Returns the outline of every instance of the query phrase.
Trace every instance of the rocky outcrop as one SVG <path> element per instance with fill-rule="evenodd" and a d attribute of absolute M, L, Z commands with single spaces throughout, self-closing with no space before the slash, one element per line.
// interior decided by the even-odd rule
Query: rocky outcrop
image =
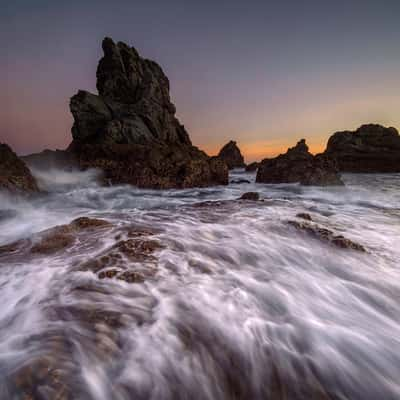
<path fill-rule="evenodd" d="M 334 133 L 329 139 L 325 154 L 335 158 L 341 171 L 348 172 L 369 173 L 367 172 L 377 173 L 400 172 L 400 137 L 398 131 L 392 127 L 387 128 L 376 124 L 370 124 L 359 127 L 356 131 L 344 131 Z"/>
<path fill-rule="evenodd" d="M 218 157 L 225 162 L 229 169 L 240 168 L 244 168 L 245 166 L 244 159 L 235 141 L 230 141 L 219 151 Z"/>
<path fill-rule="evenodd" d="M 253 162 L 249 164 L 248 164 L 245 169 L 248 172 L 252 172 L 257 171 L 257 170 L 259 167 L 260 163 L 258 162 Z"/>
<path fill-rule="evenodd" d="M 0 190 L 4 189 L 10 192 L 17 193 L 27 193 L 38 192 L 39 190 L 35 179 L 26 165 L 12 150 L 7 144 L 0 144 Z"/>
<path fill-rule="evenodd" d="M 288 225 L 289 224 L 294 227 L 298 230 L 306 233 L 311 236 L 341 248 L 355 250 L 361 252 L 366 252 L 365 247 L 360 244 L 353 241 L 341 235 L 337 235 L 332 231 L 326 228 L 321 227 L 315 224 L 308 222 L 288 221 Z"/>
<path fill-rule="evenodd" d="M 261 183 L 269 183 L 273 184 L 280 183 L 300 183 L 304 185 L 326 186 L 333 185 L 343 185 L 338 172 L 336 164 L 334 160 L 323 154 L 313 156 L 309 151 L 304 139 L 302 139 L 295 147 L 291 148 L 284 154 L 272 159 L 266 159 L 261 162 L 257 173 L 256 182 Z"/>
<path fill-rule="evenodd" d="M 112 183 L 125 183 L 152 188 L 171 188 L 200 187 L 228 183 L 228 171 L 225 163 L 215 157 L 210 157 L 192 145 L 188 133 L 175 116 L 175 107 L 170 100 L 169 91 L 169 82 L 159 65 L 152 61 L 141 58 L 135 49 L 120 42 L 116 44 L 107 37 L 103 42 L 104 57 L 100 60 L 97 71 L 97 87 L 99 94 L 95 95 L 85 91 L 80 91 L 70 99 L 70 108 L 75 121 L 72 130 L 73 141 L 68 150 L 75 155 L 81 168 L 94 167 L 102 169 L 107 179 Z"/>

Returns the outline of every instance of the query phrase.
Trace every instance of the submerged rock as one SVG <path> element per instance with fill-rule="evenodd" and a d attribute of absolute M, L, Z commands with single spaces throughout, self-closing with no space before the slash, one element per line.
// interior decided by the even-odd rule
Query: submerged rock
<path fill-rule="evenodd" d="M 3 189 L 13 193 L 31 193 L 38 192 L 39 190 L 35 179 L 26 165 L 12 150 L 7 144 L 0 144 L 0 190 Z"/>
<path fill-rule="evenodd" d="M 366 173 L 379 173 L 400 172 L 400 136 L 397 130 L 392 127 L 387 128 L 377 124 L 367 124 L 360 127 L 355 131 L 344 131 L 334 133 L 329 139 L 325 154 L 336 159 L 340 170 L 345 172 Z"/>
<path fill-rule="evenodd" d="M 86 261 L 79 266 L 79 270 L 84 271 L 90 271 L 96 274 L 101 279 L 114 279 L 122 280 L 128 283 L 141 283 L 155 275 L 157 271 L 157 259 L 154 255 L 155 251 L 162 249 L 163 247 L 159 241 L 150 238 L 155 232 L 148 230 L 133 228 L 126 234 L 127 238 L 122 240 L 120 236 L 116 239 L 119 241 L 96 256 Z"/>
<path fill-rule="evenodd" d="M 288 221 L 289 224 L 293 226 L 297 229 L 305 232 L 312 236 L 327 242 L 331 243 L 336 246 L 341 248 L 350 249 L 362 252 L 366 252 L 366 249 L 360 244 L 354 242 L 348 239 L 341 235 L 337 235 L 330 230 L 308 222 Z"/>
<path fill-rule="evenodd" d="M 159 65 L 152 61 L 141 58 L 135 49 L 121 42 L 116 44 L 109 38 L 104 38 L 103 45 L 104 57 L 100 60 L 97 70 L 97 88 L 100 95 L 95 95 L 85 91 L 80 91 L 70 99 L 70 108 L 75 121 L 72 130 L 73 141 L 68 150 L 75 155 L 81 168 L 95 167 L 104 171 L 105 177 L 112 183 L 127 183 L 143 187 L 163 189 L 174 188 L 201 187 L 228 183 L 228 170 L 224 162 L 215 157 L 210 157 L 191 144 L 188 133 L 175 116 L 175 106 L 171 103 L 169 93 L 169 81 Z"/>
<path fill-rule="evenodd" d="M 235 141 L 229 141 L 220 151 L 217 157 L 225 162 L 229 169 L 240 168 L 244 168 L 245 166 L 244 159 L 239 148 L 238 147 Z"/>
<path fill-rule="evenodd" d="M 21 250 L 25 251 L 26 254 L 47 255 L 53 254 L 70 247 L 76 242 L 78 235 L 103 228 L 110 228 L 113 226 L 110 222 L 100 219 L 84 217 L 81 217 L 74 220 L 69 224 L 57 226 L 35 234 L 31 239 L 22 239 L 10 244 L 0 246 L 0 255 L 8 255 Z"/>
<path fill-rule="evenodd" d="M 310 153 L 304 139 L 299 141 L 295 147 L 291 148 L 284 154 L 272 159 L 264 159 L 260 164 L 256 178 L 256 182 L 261 183 L 295 183 L 299 182 L 303 185 L 328 186 L 333 185 L 343 185 L 343 182 L 341 181 L 335 161 L 327 156 L 322 154 L 314 156 Z"/>

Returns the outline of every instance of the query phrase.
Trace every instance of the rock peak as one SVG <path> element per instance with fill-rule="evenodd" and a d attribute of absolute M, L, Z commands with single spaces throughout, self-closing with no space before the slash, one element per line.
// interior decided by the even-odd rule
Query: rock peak
<path fill-rule="evenodd" d="M 105 176 L 110 182 L 135 184 L 144 187 L 164 188 L 179 187 L 207 186 L 215 184 L 226 184 L 228 180 L 228 172 L 225 164 L 217 159 L 212 159 L 192 145 L 188 133 L 175 116 L 176 110 L 170 99 L 170 91 L 169 81 L 162 69 L 156 62 L 142 58 L 135 49 L 122 42 L 115 43 L 111 38 L 107 37 L 101 42 L 104 54 L 99 62 L 96 73 L 98 96 L 85 91 L 80 91 L 70 99 L 70 108 L 75 121 L 72 130 L 73 141 L 68 149 L 76 155 L 81 167 L 99 167 L 105 172 Z"/>
<path fill-rule="evenodd" d="M 223 146 L 218 155 L 218 157 L 226 163 L 229 169 L 237 168 L 241 168 L 245 167 L 244 159 L 238 146 L 237 145 L 236 141 L 231 140 Z"/>

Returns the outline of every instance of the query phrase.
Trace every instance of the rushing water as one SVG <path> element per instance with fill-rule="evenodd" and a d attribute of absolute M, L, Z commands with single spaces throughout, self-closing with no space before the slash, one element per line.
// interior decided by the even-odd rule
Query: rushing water
<path fill-rule="evenodd" d="M 388 400 L 400 398 L 400 175 L 345 175 L 346 188 L 308 188 L 297 185 L 262 185 L 247 183 L 225 187 L 171 191 L 140 190 L 132 187 L 97 187 L 95 173 L 63 174 L 50 171 L 38 174 L 42 186 L 49 191 L 48 195 L 29 200 L 11 198 L 0 193 L 0 246 L 83 216 L 101 218 L 112 222 L 114 230 L 100 230 L 78 240 L 73 247 L 51 255 L 0 254 L 0 399 L 94 399 L 98 400 L 241 399 L 333 399 Z M 116 279 L 100 279 L 92 272 L 79 270 L 75 266 L 113 246 L 117 233 L 132 225 L 156 230 L 153 238 L 164 246 L 156 251 L 155 274 L 141 283 L 129 283 Z M 363 245 L 367 253 L 338 248 L 296 230 L 288 224 L 300 212 L 310 213 L 316 223 Z M 197 207 L 198 202 L 236 199 L 245 191 L 259 191 L 265 202 L 225 202 Z M 254 180 L 254 175 L 236 171 L 232 177 Z"/>

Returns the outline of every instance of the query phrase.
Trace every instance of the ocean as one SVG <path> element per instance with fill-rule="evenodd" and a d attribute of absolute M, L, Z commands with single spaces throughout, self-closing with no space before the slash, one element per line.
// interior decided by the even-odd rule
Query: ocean
<path fill-rule="evenodd" d="M 238 169 L 231 172 L 231 180 L 245 179 L 251 182 L 211 188 L 155 191 L 126 186 L 98 186 L 96 171 L 70 173 L 51 170 L 34 174 L 48 194 L 29 199 L 0 194 L 0 246 L 28 238 L 35 242 L 38 232 L 70 222 L 79 217 L 99 218 L 112 223 L 111 228 L 94 230 L 78 235 L 66 249 L 50 254 L 31 254 L 25 244 L 9 251 L 0 251 L 0 399 L 178 400 L 273 399 L 400 400 L 400 174 L 343 174 L 344 187 L 306 187 L 295 184 L 268 185 L 255 183 L 255 175 Z M 122 252 L 113 266 L 121 271 L 139 271 L 140 278 L 131 283 L 113 276 L 100 278 L 99 271 L 80 269 L 85 262 L 103 257 L 122 240 L 126 240 L 132 232 L 151 232 L 151 241 L 160 244 L 135 260 Z M 299 221 L 298 213 L 308 213 L 313 220 L 309 223 L 342 235 L 365 248 L 365 252 L 342 248 L 296 228 L 287 221 Z M 237 201 L 242 194 L 251 191 L 259 191 L 262 201 Z"/>

